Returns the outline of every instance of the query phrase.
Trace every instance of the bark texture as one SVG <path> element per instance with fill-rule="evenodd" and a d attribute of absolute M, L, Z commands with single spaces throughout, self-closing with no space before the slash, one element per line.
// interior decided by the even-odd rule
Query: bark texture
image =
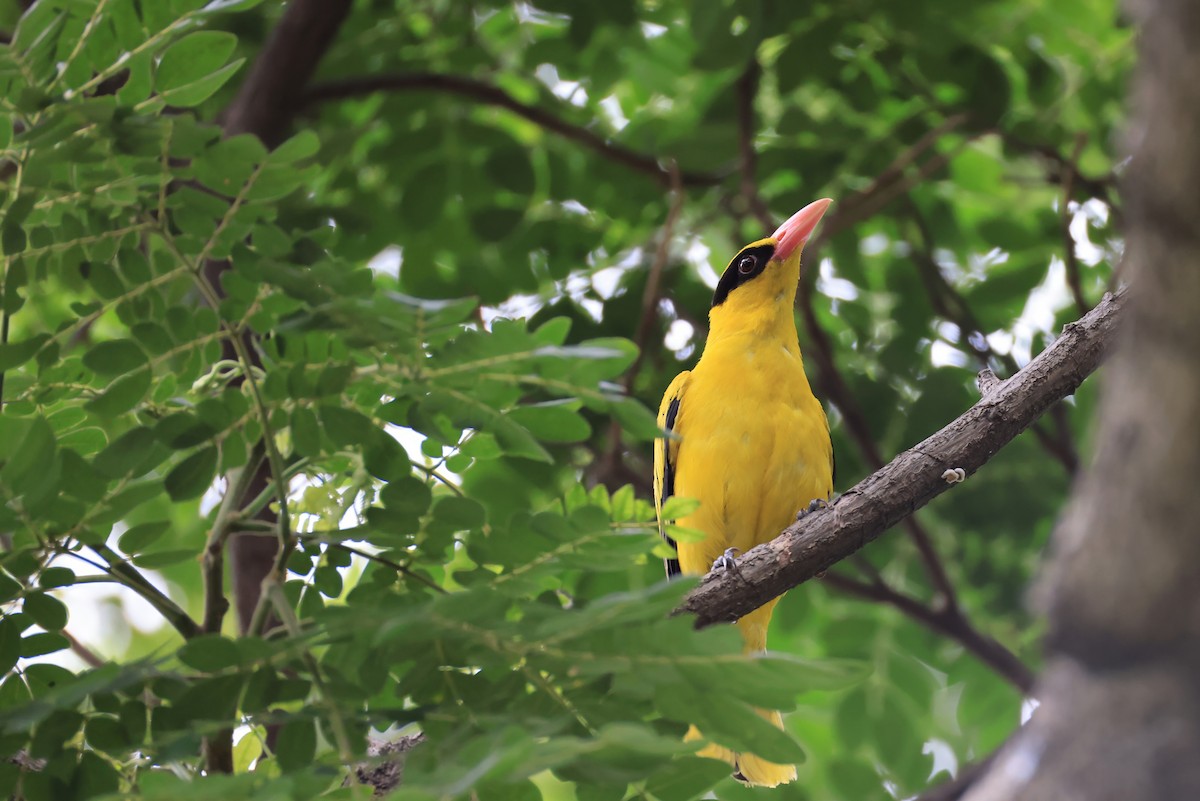
<path fill-rule="evenodd" d="M 1200 798 L 1200 487 L 1200 190 L 1200 5 L 1191 0 L 1140 0 L 1126 5 L 1140 26 L 1139 67 L 1133 93 L 1132 156 L 1124 185 L 1128 221 L 1129 306 L 1116 353 L 1104 384 L 1094 464 L 1078 485 L 1055 538 L 1055 556 L 1039 587 L 1038 600 L 1048 613 L 1050 662 L 1036 693 L 1043 705 L 967 798 L 971 801 L 1138 801 L 1189 801 Z"/>

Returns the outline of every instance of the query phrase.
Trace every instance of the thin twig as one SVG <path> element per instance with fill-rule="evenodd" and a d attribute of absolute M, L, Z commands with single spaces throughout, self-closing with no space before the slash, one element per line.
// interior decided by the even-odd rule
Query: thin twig
<path fill-rule="evenodd" d="M 934 256 L 932 234 L 926 219 L 910 196 L 906 196 L 905 201 L 920 238 L 920 247 L 913 247 L 912 257 L 934 311 L 959 327 L 963 340 L 984 369 L 991 369 L 993 360 L 1005 368 L 1007 376 L 1015 374 L 1020 368 L 1011 353 L 998 354 L 991 346 L 981 323 L 962 294 L 945 278 Z M 1030 428 L 1041 445 L 1072 476 L 1078 471 L 1079 458 L 1063 405 L 1058 403 L 1051 411 L 1051 419 L 1055 427 L 1054 435 L 1039 422 Z"/>
<path fill-rule="evenodd" d="M 1032 143 L 1008 131 L 996 131 L 1006 145 L 1016 150 L 1039 157 L 1053 165 L 1052 169 L 1045 170 L 1045 177 L 1048 182 L 1061 184 L 1065 182 L 1069 164 L 1073 165 L 1077 159 L 1070 160 L 1051 146 Z M 1117 177 L 1111 172 L 1101 176 L 1088 176 L 1079 171 L 1077 166 L 1071 166 L 1073 186 L 1086 192 L 1091 196 L 1103 200 L 1109 207 L 1119 227 L 1122 219 L 1121 209 L 1113 197 L 1117 186 Z"/>
<path fill-rule="evenodd" d="M 863 582 L 841 573 L 831 571 L 822 578 L 823 583 L 842 592 L 861 598 L 891 605 L 928 628 L 959 643 L 994 671 L 1027 695 L 1033 690 L 1035 675 L 1016 655 L 996 640 L 978 631 L 959 609 L 942 608 L 936 609 L 927 606 L 918 600 L 896 590 L 883 581 Z"/>
<path fill-rule="evenodd" d="M 1087 140 L 1086 134 L 1081 132 L 1077 136 L 1072 154 L 1065 164 L 1062 182 L 1061 215 L 1061 229 L 1064 247 L 1064 263 L 1067 282 L 1078 311 L 1080 315 L 1086 314 L 1091 308 L 1084 296 L 1076 247 L 1070 228 L 1072 220 L 1071 205 L 1075 179 L 1078 172 L 1077 163 Z"/>
<path fill-rule="evenodd" d="M 329 542 L 330 546 L 347 553 L 358 556 L 369 561 L 373 561 L 386 566 L 405 576 L 418 582 L 442 594 L 448 592 L 444 588 L 427 578 L 403 565 L 378 554 L 374 554 L 339 542 Z"/>
<path fill-rule="evenodd" d="M 757 155 L 754 144 L 755 134 L 757 129 L 754 107 L 761 75 L 761 66 L 756 58 L 751 60 L 737 82 L 735 89 L 736 110 L 738 123 L 739 167 L 741 176 L 740 193 L 744 203 L 760 223 L 770 220 L 771 215 L 757 188 Z M 764 226 L 764 230 L 771 230 L 769 221 Z"/>
<path fill-rule="evenodd" d="M 186 612 L 167 596 L 151 584 L 139 571 L 106 545 L 101 544 L 89 546 L 105 563 L 103 569 L 125 586 L 135 592 L 152 605 L 186 640 L 203 633 L 201 628 Z"/>
<path fill-rule="evenodd" d="M 588 128 L 565 121 L 545 109 L 522 102 L 499 87 L 485 81 L 461 75 L 421 72 L 357 77 L 319 83 L 311 87 L 302 97 L 305 105 L 347 99 L 380 92 L 429 91 L 461 96 L 482 103 L 506 109 L 570 141 L 580 144 L 607 159 L 649 176 L 664 186 L 670 186 L 670 175 L 657 158 L 643 154 L 611 141 Z M 683 185 L 690 187 L 704 187 L 718 184 L 724 179 L 720 173 L 685 172 L 680 175 Z"/>
<path fill-rule="evenodd" d="M 671 185 L 671 201 L 666 219 L 663 225 L 642 297 L 641 312 L 634 340 L 639 352 L 625 374 L 624 383 L 627 392 L 631 389 L 635 378 L 644 359 L 647 341 L 655 319 L 661 295 L 661 279 L 670 255 L 670 247 L 675 227 L 681 213 L 686 194 L 683 189 L 682 176 L 676 163 L 672 160 L 669 166 Z"/>
<path fill-rule="evenodd" d="M 205 596 L 203 629 L 208 633 L 219 633 L 229 604 L 224 592 L 224 550 L 234 522 L 245 496 L 265 455 L 261 442 L 255 446 L 246 465 L 227 474 L 227 490 L 219 507 L 207 540 L 203 558 L 203 569 Z"/>
<path fill-rule="evenodd" d="M 633 340 L 637 350 L 636 357 L 623 376 L 622 383 L 627 394 L 631 392 L 637 376 L 644 361 L 651 330 L 654 325 L 661 296 L 662 275 L 669 260 L 671 240 L 686 197 L 681 174 L 676 163 L 672 161 L 668 167 L 671 183 L 671 198 L 667 215 L 662 228 L 643 292 L 639 322 Z M 597 461 L 593 476 L 598 481 L 613 489 L 625 483 L 622 434 L 619 421 L 614 417 L 609 424 L 608 446 Z"/>
<path fill-rule="evenodd" d="M 105 660 L 76 638 L 65 629 L 58 632 L 68 641 L 70 649 L 86 663 L 93 668 L 97 668 L 105 665 Z"/>

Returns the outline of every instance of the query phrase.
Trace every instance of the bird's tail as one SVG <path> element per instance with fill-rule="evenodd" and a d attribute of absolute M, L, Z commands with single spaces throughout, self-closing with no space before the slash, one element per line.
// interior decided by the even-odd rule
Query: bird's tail
<path fill-rule="evenodd" d="M 710 743 L 698 752 L 699 756 L 726 761 L 733 766 L 734 775 L 752 785 L 772 787 L 791 782 L 797 778 L 795 766 L 773 763 L 749 753 L 738 753 L 718 745 Z M 757 653 L 765 650 L 768 626 L 776 601 L 771 602 L 738 620 L 737 624 L 742 634 L 746 653 Z M 779 711 L 756 709 L 757 713 L 780 729 L 785 728 Z M 685 737 L 685 741 L 703 740 L 703 735 L 692 725 Z"/>

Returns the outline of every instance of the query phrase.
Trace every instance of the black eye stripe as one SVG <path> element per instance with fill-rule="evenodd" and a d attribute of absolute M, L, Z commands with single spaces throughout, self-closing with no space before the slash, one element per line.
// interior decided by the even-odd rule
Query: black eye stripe
<path fill-rule="evenodd" d="M 765 244 L 745 247 L 734 256 L 727 266 L 720 279 L 714 295 L 713 306 L 722 304 L 730 293 L 739 286 L 754 279 L 766 270 L 775 250 L 774 245 Z M 742 266 L 750 259 L 749 269 L 744 271 Z"/>

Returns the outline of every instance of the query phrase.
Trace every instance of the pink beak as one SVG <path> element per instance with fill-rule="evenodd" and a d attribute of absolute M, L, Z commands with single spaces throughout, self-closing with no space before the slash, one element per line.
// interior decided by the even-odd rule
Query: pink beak
<path fill-rule="evenodd" d="M 805 244 L 833 201 L 827 197 L 808 204 L 779 226 L 773 236 L 777 243 L 774 258 L 780 260 L 785 260 L 794 252 Z"/>

